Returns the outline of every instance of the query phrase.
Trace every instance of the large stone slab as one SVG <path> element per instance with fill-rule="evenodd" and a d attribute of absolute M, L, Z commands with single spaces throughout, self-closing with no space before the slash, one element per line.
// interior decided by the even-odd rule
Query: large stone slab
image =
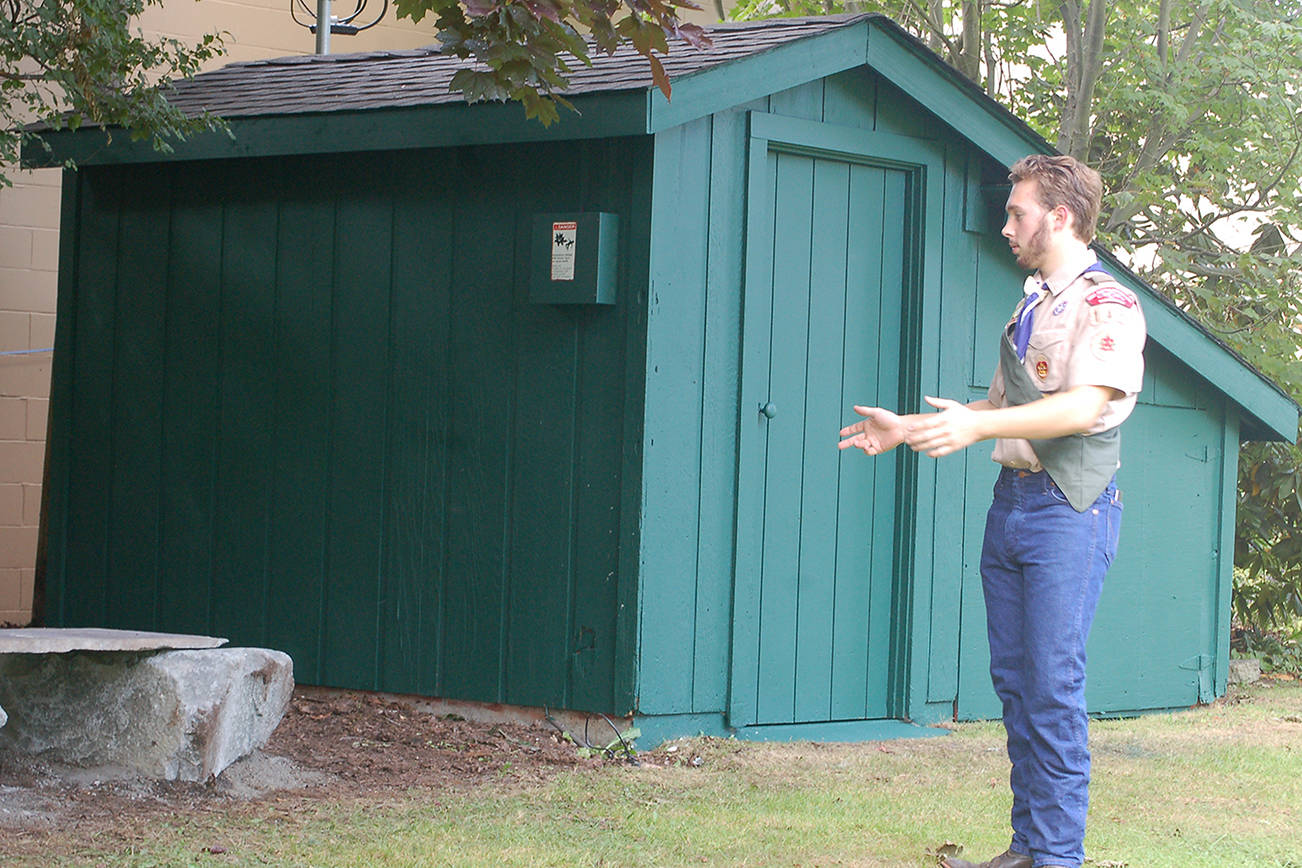
<path fill-rule="evenodd" d="M 82 650 L 115 651 L 138 651 L 168 649 L 192 649 L 215 648 L 226 644 L 226 639 L 217 637 L 99 628 L 13 628 L 0 630 L 0 653 L 27 653 L 31 654 L 60 653 Z"/>
<path fill-rule="evenodd" d="M 281 652 L 247 647 L 149 652 L 75 651 L 62 653 L 0 655 L 0 705 L 9 711 L 8 723 L 0 732 L 0 744 L 73 765 L 118 765 L 167 780 L 203 781 L 218 775 L 231 763 L 264 744 L 284 716 L 293 690 L 292 660 Z"/>

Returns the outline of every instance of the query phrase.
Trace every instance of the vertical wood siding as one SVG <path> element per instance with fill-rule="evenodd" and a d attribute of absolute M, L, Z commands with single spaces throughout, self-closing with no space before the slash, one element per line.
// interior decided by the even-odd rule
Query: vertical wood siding
<path fill-rule="evenodd" d="M 600 308 L 535 305 L 527 301 L 530 215 L 543 211 L 613 210 L 631 227 L 645 226 L 646 142 L 598 142 L 84 170 L 78 183 L 80 228 L 75 274 L 61 295 L 59 349 L 66 363 L 54 410 L 60 444 L 51 499 L 50 613 L 58 623 L 212 633 L 290 652 L 300 682 L 625 713 L 631 708 L 628 650 L 616 651 L 622 627 L 620 538 L 637 538 L 620 482 L 642 414 L 626 400 L 632 364 L 640 376 L 641 353 L 628 350 L 644 299 L 645 241 L 624 235 L 618 305 Z"/>
<path fill-rule="evenodd" d="M 647 715 L 723 713 L 728 701 L 735 557 L 742 280 L 746 240 L 740 236 L 747 219 L 745 186 L 748 140 L 746 112 L 757 111 L 863 129 L 937 139 L 941 128 L 898 92 L 866 70 L 856 69 L 672 129 L 656 137 L 652 254 L 652 287 L 648 331 L 646 446 L 638 668 L 638 709 Z M 847 707 L 848 687 L 841 685 L 827 715 L 856 717 Z M 956 669 L 957 635 L 941 640 L 943 665 Z M 837 421 L 824 433 L 833 451 Z M 857 704 L 885 706 L 884 694 Z M 899 332 L 880 336 L 898 348 Z M 925 615 L 931 595 L 928 589 L 921 607 Z"/>

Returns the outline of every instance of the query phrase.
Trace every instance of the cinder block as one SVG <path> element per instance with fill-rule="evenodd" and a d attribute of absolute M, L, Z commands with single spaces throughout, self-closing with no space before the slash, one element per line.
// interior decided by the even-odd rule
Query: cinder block
<path fill-rule="evenodd" d="M 12 442 L 0 442 L 0 483 L 19 483 L 40 484 L 42 477 L 44 454 L 44 444 L 38 442 L 22 441 Z"/>
<path fill-rule="evenodd" d="M 34 349 L 53 348 L 55 337 L 56 315 L 47 313 L 32 313 L 30 317 L 30 348 Z"/>
<path fill-rule="evenodd" d="M 0 266 L 23 269 L 33 268 L 34 256 L 34 242 L 33 229 L 8 226 L 0 226 Z"/>
<path fill-rule="evenodd" d="M 58 267 L 59 233 L 57 229 L 32 229 L 32 252 L 31 267 L 38 270 L 57 271 Z"/>
<path fill-rule="evenodd" d="M 0 309 L 5 310 L 50 313 L 55 313 L 57 305 L 57 273 L 27 269 L 0 268 Z"/>
<path fill-rule="evenodd" d="M 31 317 L 28 313 L 20 311 L 6 311 L 0 310 L 0 352 L 30 349 Z"/>
<path fill-rule="evenodd" d="M 41 183 L 30 183 L 31 178 L 14 177 L 15 184 L 11 187 L 0 189 L 0 212 L 4 223 L 14 226 L 33 228 L 58 228 L 61 194 L 61 186 L 51 186 Z"/>
<path fill-rule="evenodd" d="M 30 615 L 33 603 L 35 576 L 35 567 L 20 569 L 20 604 L 19 609 L 23 614 L 18 623 L 30 622 Z"/>
<path fill-rule="evenodd" d="M 37 397 L 48 398 L 50 388 L 51 354 L 41 354 L 10 357 L 0 357 L 0 396 L 13 397 Z"/>
<path fill-rule="evenodd" d="M 34 568 L 38 530 L 34 527 L 0 527 L 0 568 Z"/>
<path fill-rule="evenodd" d="M 26 418 L 25 435 L 26 439 L 34 441 L 45 441 L 48 424 L 49 398 L 27 398 L 26 403 Z"/>
<path fill-rule="evenodd" d="M 6 618 L 6 613 L 16 613 L 22 608 L 21 599 L 21 570 L 14 568 L 0 569 L 0 623 L 7 621 L 12 623 L 17 622 L 17 618 Z"/>
<path fill-rule="evenodd" d="M 0 441 L 23 440 L 27 439 L 27 408 L 26 399 L 19 397 L 0 397 Z"/>
<path fill-rule="evenodd" d="M 18 484 L 0 484 L 0 526 L 20 526 L 25 524 L 23 513 L 23 486 Z M 0 608 L 4 607 L 0 603 Z"/>
<path fill-rule="evenodd" d="M 49 187 L 60 191 L 62 180 L 62 170 L 58 168 L 47 168 L 45 169 L 24 170 L 11 177 L 16 185 L 20 184 L 27 186 Z"/>
<path fill-rule="evenodd" d="M 22 491 L 23 503 L 22 522 L 23 526 L 38 526 L 40 519 L 40 511 L 42 499 L 42 485 L 36 484 L 22 484 Z"/>

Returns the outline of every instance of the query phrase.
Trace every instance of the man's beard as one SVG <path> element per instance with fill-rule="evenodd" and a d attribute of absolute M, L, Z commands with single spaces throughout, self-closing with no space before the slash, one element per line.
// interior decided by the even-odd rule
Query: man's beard
<path fill-rule="evenodd" d="M 1042 217 L 1039 225 L 1025 245 L 1021 246 L 1017 256 L 1017 262 L 1020 268 L 1030 271 L 1037 270 L 1042 262 L 1044 254 L 1048 247 L 1048 236 L 1046 222 Z"/>

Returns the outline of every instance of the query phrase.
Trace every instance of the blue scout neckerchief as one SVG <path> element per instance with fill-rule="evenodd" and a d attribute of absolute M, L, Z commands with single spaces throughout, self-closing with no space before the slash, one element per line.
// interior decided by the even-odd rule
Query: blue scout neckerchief
<path fill-rule="evenodd" d="M 1056 438 L 1029 440 L 1039 461 L 1074 509 L 1083 513 L 1101 495 L 1115 474 L 1120 455 L 1120 432 L 1118 426 L 1093 435 L 1071 434 Z M 1007 328 L 1000 337 L 1000 363 L 1005 383 L 1005 397 L 1008 405 L 1017 406 L 1039 399 L 1044 396 L 1023 365 L 1032 316 L 1020 316 L 1013 334 Z M 1107 276 L 1106 270 L 1096 262 L 1081 273 L 1099 272 Z M 1023 320 L 1027 323 L 1024 337 L 1021 333 Z"/>

